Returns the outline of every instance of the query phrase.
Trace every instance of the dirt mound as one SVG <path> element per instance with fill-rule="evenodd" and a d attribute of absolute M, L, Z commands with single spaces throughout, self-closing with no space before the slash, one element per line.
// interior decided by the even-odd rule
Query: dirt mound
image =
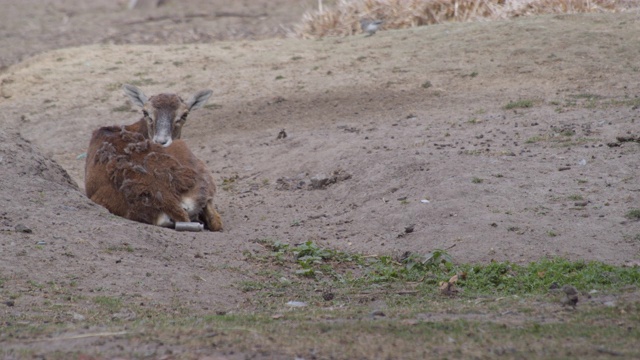
<path fill-rule="evenodd" d="M 165 308 L 169 311 L 184 307 L 226 311 L 235 308 L 242 299 L 233 288 L 233 281 L 225 275 L 229 268 L 241 265 L 233 251 L 229 253 L 212 247 L 212 237 L 205 233 L 184 235 L 179 243 L 172 233 L 164 233 L 153 227 L 130 222 L 113 216 L 87 199 L 63 168 L 50 159 L 44 156 L 29 142 L 16 133 L 1 131 L 0 136 L 0 164 L 2 171 L 0 178 L 0 236 L 2 240 L 0 248 L 0 282 L 4 302 L 11 305 L 3 309 L 3 321 L 31 321 L 48 314 L 44 302 L 57 302 L 63 307 L 72 299 L 85 298 L 78 305 L 69 306 L 60 321 L 72 320 L 75 313 L 88 315 L 96 297 L 118 295 L 126 302 L 137 303 L 142 307 Z M 180 296 L 180 302 L 175 302 L 175 296 Z"/>

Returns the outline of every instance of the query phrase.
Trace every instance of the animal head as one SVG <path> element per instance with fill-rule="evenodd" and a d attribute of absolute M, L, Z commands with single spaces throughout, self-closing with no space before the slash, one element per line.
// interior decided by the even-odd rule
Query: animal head
<path fill-rule="evenodd" d="M 212 90 L 202 90 L 195 93 L 185 102 L 178 95 L 165 93 L 152 96 L 148 98 L 140 89 L 132 85 L 125 84 L 123 87 L 124 92 L 134 104 L 142 108 L 143 118 L 146 123 L 148 134 L 148 138 L 154 142 L 165 147 L 169 146 L 173 140 L 181 138 L 181 129 L 185 122 L 190 111 L 194 110 L 203 106 L 212 94 Z"/>

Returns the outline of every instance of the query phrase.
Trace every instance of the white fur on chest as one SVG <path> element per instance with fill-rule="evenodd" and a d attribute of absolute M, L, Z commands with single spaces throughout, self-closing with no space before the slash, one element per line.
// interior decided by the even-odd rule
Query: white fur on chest
<path fill-rule="evenodd" d="M 190 217 L 197 215 L 200 212 L 200 208 L 198 208 L 196 202 L 193 198 L 186 196 L 181 199 L 181 205 L 184 210 L 190 215 Z"/>

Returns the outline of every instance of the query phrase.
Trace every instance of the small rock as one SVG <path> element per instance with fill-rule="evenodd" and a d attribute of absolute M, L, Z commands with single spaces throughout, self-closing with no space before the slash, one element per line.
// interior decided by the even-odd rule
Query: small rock
<path fill-rule="evenodd" d="M 420 323 L 420 321 L 416 319 L 405 319 L 400 322 L 403 325 L 412 326 L 416 325 Z"/>
<path fill-rule="evenodd" d="M 334 299 L 335 295 L 333 292 L 329 291 L 324 291 L 322 295 L 322 296 L 325 301 L 330 301 Z"/>
<path fill-rule="evenodd" d="M 278 134 L 277 137 L 278 141 L 279 139 L 283 139 L 287 138 L 287 134 L 285 130 L 286 129 L 282 129 Z"/>
<path fill-rule="evenodd" d="M 562 287 L 562 291 L 569 296 L 570 295 L 577 295 L 578 293 L 577 289 L 574 287 L 570 285 L 565 285 Z"/>
<path fill-rule="evenodd" d="M 46 242 L 44 241 L 39 241 L 35 244 L 38 245 L 46 245 Z"/>
<path fill-rule="evenodd" d="M 374 318 L 377 317 L 384 317 L 387 315 L 381 310 L 375 310 L 370 313 L 370 316 Z"/>
<path fill-rule="evenodd" d="M 290 301 L 285 304 L 291 307 L 306 307 L 307 305 L 307 303 L 299 301 Z"/>
<path fill-rule="evenodd" d="M 132 321 L 136 319 L 137 318 L 137 314 L 136 313 L 128 309 L 118 313 L 114 313 L 112 316 L 112 320 L 123 320 Z"/>
<path fill-rule="evenodd" d="M 85 316 L 74 312 L 73 314 L 72 312 L 72 316 L 73 320 L 80 321 L 81 321 L 85 320 Z"/>
<path fill-rule="evenodd" d="M 570 285 L 565 285 L 562 287 L 562 291 L 566 294 L 566 296 L 561 302 L 563 306 L 571 306 L 575 308 L 577 304 L 579 299 L 578 296 L 578 292 L 576 288 Z"/>
<path fill-rule="evenodd" d="M 412 233 L 414 230 L 415 225 L 413 224 L 410 225 L 405 227 L 404 231 L 408 234 L 408 233 Z"/>
<path fill-rule="evenodd" d="M 9 300 L 5 302 L 5 305 L 10 306 L 8 307 L 12 307 L 15 306 L 15 302 L 13 300 Z"/>
<path fill-rule="evenodd" d="M 22 224 L 17 224 L 19 225 L 16 225 L 14 229 L 15 229 L 16 232 L 28 233 L 32 233 L 32 230 L 26 226 Z"/>
<path fill-rule="evenodd" d="M 330 178 L 323 174 L 320 174 L 315 176 L 310 179 L 311 183 L 311 187 L 314 189 L 320 189 L 326 187 L 329 183 Z"/>
<path fill-rule="evenodd" d="M 575 202 L 574 205 L 578 207 L 584 207 L 588 205 L 588 201 L 577 201 L 579 202 Z"/>

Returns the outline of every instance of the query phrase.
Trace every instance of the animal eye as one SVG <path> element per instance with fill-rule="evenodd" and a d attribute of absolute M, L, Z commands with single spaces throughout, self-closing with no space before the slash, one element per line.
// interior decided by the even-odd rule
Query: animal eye
<path fill-rule="evenodd" d="M 143 112 L 143 116 L 145 117 L 149 117 L 149 115 L 148 111 L 144 110 L 141 112 Z"/>
<path fill-rule="evenodd" d="M 180 119 L 181 121 L 185 121 L 188 115 L 188 112 L 187 112 L 183 114 L 182 115 Z"/>

